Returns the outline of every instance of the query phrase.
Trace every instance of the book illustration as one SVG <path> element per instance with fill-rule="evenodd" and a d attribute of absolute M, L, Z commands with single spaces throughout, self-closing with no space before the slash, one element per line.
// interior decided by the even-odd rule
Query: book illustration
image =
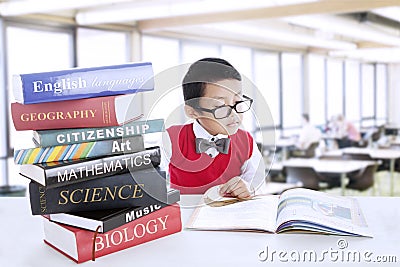
<path fill-rule="evenodd" d="M 296 213 L 295 206 L 310 206 L 313 210 L 322 214 L 326 216 L 333 216 L 337 218 L 351 219 L 351 210 L 349 207 L 345 207 L 337 205 L 337 204 L 319 201 L 316 201 L 310 198 L 304 197 L 291 197 L 287 198 L 279 203 L 277 217 L 283 209 L 288 207 L 292 208 L 294 214 Z"/>
<path fill-rule="evenodd" d="M 154 90 L 154 83 L 153 79 L 154 75 L 151 63 L 147 62 L 141 63 L 133 63 L 118 65 L 87 68 L 73 68 L 65 70 L 37 73 L 14 75 L 13 80 L 13 90 L 16 101 L 23 104 L 29 104 L 60 101 L 96 97 L 133 93 Z"/>
<path fill-rule="evenodd" d="M 165 177 L 165 172 L 153 168 L 149 168 L 134 172 L 105 177 L 95 180 L 91 180 L 60 187 L 51 188 L 47 188 L 33 181 L 29 183 L 29 192 L 32 214 L 37 215 L 94 210 L 120 208 L 135 206 L 146 205 L 153 203 L 166 202 L 168 197 L 167 194 L 167 183 Z"/>
<path fill-rule="evenodd" d="M 244 230 L 263 231 L 273 233 L 293 232 L 361 236 L 372 237 L 360 208 L 356 200 L 352 198 L 332 196 L 327 193 L 301 188 L 287 190 L 279 196 L 275 195 L 260 195 L 244 201 L 238 201 L 222 205 L 210 205 L 204 202 L 202 202 L 208 205 L 199 205 L 193 213 L 186 227 L 193 230 Z"/>
<path fill-rule="evenodd" d="M 26 105 L 19 103 L 11 103 L 11 113 L 14 126 L 16 130 L 39 130 L 81 128 L 119 126 L 127 122 L 137 120 L 142 118 L 144 114 L 138 114 L 128 109 L 138 105 L 141 100 L 137 96 L 137 94 L 127 94 L 123 95 L 109 96 L 81 99 L 56 102 L 50 102 Z"/>
<path fill-rule="evenodd" d="M 37 145 L 42 147 L 60 145 L 88 142 L 121 138 L 125 138 L 137 135 L 141 135 L 150 133 L 163 132 L 165 128 L 163 119 L 156 119 L 154 120 L 143 120 L 126 123 L 120 126 L 115 126 L 96 128 L 80 128 L 56 130 L 49 130 L 33 131 L 33 140 Z"/>
<path fill-rule="evenodd" d="M 323 214 L 327 216 L 333 216 L 338 218 L 351 219 L 351 210 L 350 208 L 344 207 L 331 203 L 321 202 L 317 202 L 319 203 L 314 202 L 313 205 L 314 210 L 318 210 L 319 211 Z"/>
<path fill-rule="evenodd" d="M 340 225 L 341 224 L 347 224 L 353 227 L 367 228 L 367 224 L 363 215 L 355 199 L 328 195 L 329 194 L 310 194 L 308 191 L 298 190 L 297 194 L 293 195 L 289 192 L 281 197 L 277 210 L 277 221 L 282 221 L 286 220 L 293 215 L 297 217 L 298 220 L 303 219 L 308 219 L 320 222 L 321 224 L 324 220 L 327 223 Z"/>
<path fill-rule="evenodd" d="M 135 171 L 147 168 L 160 166 L 161 154 L 159 147 L 153 147 L 142 151 L 121 155 L 101 157 L 102 158 L 89 158 L 81 160 L 58 161 L 32 164 L 22 164 L 20 167 L 20 174 L 39 183 L 48 188 L 57 187 L 79 182 L 100 178 L 113 175 L 125 173 L 131 171 Z"/>
<path fill-rule="evenodd" d="M 173 204 L 160 209 L 105 233 L 100 233 L 52 222 L 43 217 L 44 225 L 44 233 L 45 235 L 44 242 L 66 256 L 79 263 L 91 260 L 128 248 L 165 237 L 180 232 L 182 228 L 180 208 L 178 204 Z"/>
<path fill-rule="evenodd" d="M 62 161 L 78 159 L 90 158 L 102 156 L 129 153 L 144 150 L 144 143 L 143 136 L 136 136 L 123 139 L 115 139 L 66 145 L 55 146 L 51 147 L 42 147 L 14 150 L 14 162 L 17 164 L 30 164 L 47 162 L 58 161 Z"/>

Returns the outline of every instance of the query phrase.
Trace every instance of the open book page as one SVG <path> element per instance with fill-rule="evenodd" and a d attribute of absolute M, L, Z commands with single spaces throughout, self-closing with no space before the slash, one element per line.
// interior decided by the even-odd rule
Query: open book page
<path fill-rule="evenodd" d="M 371 236 L 364 218 L 356 200 L 348 197 L 334 196 L 325 193 L 307 189 L 300 188 L 298 189 L 292 189 L 285 192 L 281 195 L 278 207 L 277 216 L 277 232 L 292 231 L 310 231 L 334 234 L 351 235 Z"/>
<path fill-rule="evenodd" d="M 195 210 L 186 226 L 187 229 L 200 230 L 247 230 L 275 232 L 276 212 L 278 204 L 278 196 L 270 196 L 262 196 L 247 200 L 238 200 L 234 198 L 220 198 L 216 201 L 212 201 L 205 199 Z M 210 196 L 209 194 L 205 194 L 205 196 Z"/>

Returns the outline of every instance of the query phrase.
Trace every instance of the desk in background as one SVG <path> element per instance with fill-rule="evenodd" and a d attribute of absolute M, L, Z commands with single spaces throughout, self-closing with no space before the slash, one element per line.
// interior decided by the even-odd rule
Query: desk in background
<path fill-rule="evenodd" d="M 396 149 L 379 149 L 363 148 L 349 147 L 351 148 L 346 148 L 326 153 L 325 156 L 329 155 L 333 156 L 343 155 L 343 153 L 354 154 L 367 154 L 372 158 L 378 160 L 389 160 L 390 162 L 389 173 L 390 171 L 390 195 L 393 196 L 394 194 L 394 179 L 395 165 L 395 161 L 396 159 L 400 159 L 400 150 Z"/>
<path fill-rule="evenodd" d="M 314 159 L 293 158 L 286 161 L 281 162 L 282 166 L 284 167 L 288 166 L 293 167 L 310 167 L 314 169 L 318 173 L 332 174 L 336 174 L 340 175 L 341 193 L 343 196 L 345 193 L 345 179 L 347 174 L 356 171 L 361 170 L 370 165 L 376 163 L 373 161 L 369 161 L 347 160 L 323 160 L 312 158 Z"/>
<path fill-rule="evenodd" d="M 387 264 L 383 266 L 397 266 L 400 261 L 400 252 L 398 248 L 398 242 L 400 238 L 400 198 L 394 197 L 359 197 L 358 199 L 374 238 L 329 236 L 310 234 L 277 234 L 245 232 L 195 231 L 185 231 L 99 258 L 94 262 L 87 262 L 79 265 L 57 252 L 43 243 L 42 217 L 30 215 L 28 198 L 1 198 L 0 203 L 0 214 L 2 230 L 2 241 L 0 247 L 0 266 L 14 267 L 93 266 L 100 267 L 119 266 L 160 266 L 167 267 L 190 266 L 287 266 L 288 262 L 280 262 L 276 253 L 273 262 L 270 258 L 264 262 L 258 259 L 260 252 L 268 248 L 269 252 L 276 251 L 283 251 L 288 253 L 293 252 L 315 251 L 319 256 L 325 250 L 333 250 L 339 253 L 349 251 L 357 251 L 361 253 L 371 253 L 372 260 L 381 255 L 396 257 L 398 263 Z M 182 210 L 182 220 L 185 224 L 199 200 L 199 196 L 191 195 L 184 195 L 181 202 Z M 295 262 L 295 266 L 342 266 L 343 262 L 339 260 L 332 262 L 328 258 L 323 262 Z M 366 262 L 362 261 L 351 266 L 365 266 Z M 382 266 L 370 262 L 367 266 Z M 347 245 L 348 247 L 342 249 L 338 246 Z"/>

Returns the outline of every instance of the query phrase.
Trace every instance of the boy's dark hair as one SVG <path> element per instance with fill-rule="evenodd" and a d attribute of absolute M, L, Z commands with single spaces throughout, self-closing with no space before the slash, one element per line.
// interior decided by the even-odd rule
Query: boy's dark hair
<path fill-rule="evenodd" d="M 182 82 L 183 92 L 185 103 L 193 107 L 198 107 L 199 97 L 202 97 L 207 83 L 215 83 L 222 80 L 230 79 L 234 79 L 240 81 L 242 80 L 240 73 L 227 61 L 223 59 L 217 58 L 204 58 L 195 62 L 190 66 L 188 71 L 184 77 Z"/>

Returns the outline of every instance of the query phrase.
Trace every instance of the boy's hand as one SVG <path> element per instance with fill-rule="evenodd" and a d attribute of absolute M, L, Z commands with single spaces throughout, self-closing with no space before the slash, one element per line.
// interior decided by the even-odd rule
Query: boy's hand
<path fill-rule="evenodd" d="M 236 197 L 242 199 L 248 199 L 252 197 L 252 196 L 244 181 L 238 176 L 234 177 L 224 184 L 220 186 L 219 194 L 222 196 L 227 196 Z"/>

